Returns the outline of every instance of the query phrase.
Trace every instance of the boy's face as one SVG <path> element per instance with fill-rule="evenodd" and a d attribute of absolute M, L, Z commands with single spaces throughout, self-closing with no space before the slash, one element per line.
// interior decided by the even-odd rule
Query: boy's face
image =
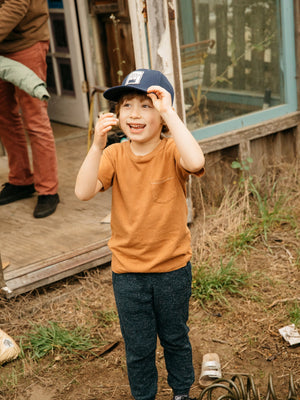
<path fill-rule="evenodd" d="M 120 127 L 129 139 L 134 142 L 146 143 L 160 139 L 160 135 L 162 130 L 162 119 L 159 112 L 155 108 L 149 96 L 137 94 L 133 96 L 126 96 L 120 104 L 119 111 L 119 119 Z"/>

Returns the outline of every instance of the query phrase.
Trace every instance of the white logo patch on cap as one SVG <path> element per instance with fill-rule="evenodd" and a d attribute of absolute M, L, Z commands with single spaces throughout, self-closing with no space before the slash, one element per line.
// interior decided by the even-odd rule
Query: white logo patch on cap
<path fill-rule="evenodd" d="M 130 85 L 134 84 L 136 85 L 140 84 L 142 77 L 144 73 L 144 71 L 135 71 L 131 73 L 130 73 L 126 80 L 125 85 Z"/>

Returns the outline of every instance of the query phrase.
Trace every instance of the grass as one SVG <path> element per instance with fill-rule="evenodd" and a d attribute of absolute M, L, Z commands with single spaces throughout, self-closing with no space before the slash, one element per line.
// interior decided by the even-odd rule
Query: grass
<path fill-rule="evenodd" d="M 285 206 L 284 196 L 281 196 L 272 206 L 272 199 L 270 199 L 266 196 L 262 197 L 256 189 L 255 199 L 258 210 L 258 215 L 255 215 L 255 210 L 253 213 L 248 215 L 248 219 L 244 223 L 239 229 L 239 231 L 228 236 L 227 244 L 227 248 L 237 255 L 243 252 L 252 250 L 256 241 L 261 237 L 267 245 L 268 241 L 268 234 L 278 227 L 287 224 L 293 229 L 297 230 L 295 219 L 291 210 Z"/>
<path fill-rule="evenodd" d="M 284 224 L 289 224 L 292 229 L 297 229 L 294 216 L 291 207 L 287 207 L 288 197 L 285 193 L 280 193 L 280 190 L 277 191 L 277 182 L 267 185 L 267 193 L 261 194 L 251 175 L 249 175 L 250 164 L 254 161 L 250 158 L 245 161 L 241 162 L 235 161 L 231 164 L 233 169 L 240 169 L 241 173 L 239 184 L 239 190 L 244 190 L 243 196 L 247 196 L 249 206 L 244 225 L 239 231 L 228 237 L 228 245 L 236 255 L 246 250 L 251 250 L 255 241 L 261 236 L 267 244 L 268 238 L 268 233 L 277 227 Z"/>
<path fill-rule="evenodd" d="M 220 303 L 224 302 L 227 303 L 226 294 L 235 295 L 242 295 L 241 289 L 247 285 L 249 279 L 249 275 L 238 270 L 234 265 L 234 259 L 231 259 L 225 266 L 220 259 L 220 267 L 216 269 L 209 266 L 201 265 L 194 271 L 192 286 L 192 296 L 196 299 L 203 305 L 210 301 L 215 301 Z"/>
<path fill-rule="evenodd" d="M 291 323 L 296 324 L 294 325 L 298 328 L 300 328 L 300 308 L 299 304 L 295 302 L 292 306 L 289 307 L 288 312 L 290 319 Z"/>
<path fill-rule="evenodd" d="M 274 202 L 273 198 L 276 184 L 274 184 L 272 188 L 270 197 L 267 195 L 262 196 L 258 190 L 255 186 L 251 180 L 250 182 L 251 193 L 253 194 L 256 201 L 259 212 L 256 225 L 263 235 L 265 240 L 269 239 L 268 238 L 268 232 L 275 227 L 284 224 L 290 224 L 291 228 L 295 229 L 296 225 L 292 213 L 291 209 L 286 208 L 286 200 L 287 196 L 281 193 L 278 198 Z M 274 205 L 271 205 L 273 201 Z"/>
<path fill-rule="evenodd" d="M 0 389 L 5 388 L 8 390 L 10 390 L 14 388 L 18 383 L 18 374 L 15 369 L 14 367 L 7 376 L 7 374 L 5 374 L 5 375 L 1 373 L 1 369 L 5 367 L 0 367 Z M 0 393 L 1 395 L 1 390 Z"/>
<path fill-rule="evenodd" d="M 255 184 L 253 178 L 249 174 L 251 159 L 241 162 L 232 162 L 232 167 L 241 171 L 239 183 L 234 189 L 225 192 L 223 202 L 218 209 L 215 215 L 205 215 L 201 237 L 193 248 L 195 269 L 192 289 L 193 295 L 202 305 L 210 301 L 227 302 L 226 297 L 233 294 L 243 295 L 243 288 L 248 285 L 249 275 L 241 271 L 239 265 L 247 265 L 247 259 L 257 247 L 265 248 L 271 255 L 274 242 L 270 242 L 270 235 L 275 232 L 280 236 L 286 230 L 293 231 L 296 241 L 299 236 L 299 228 L 297 224 L 297 211 L 291 196 L 296 193 L 296 187 L 292 181 L 293 192 L 288 190 L 286 184 L 279 186 L 283 182 L 274 180 L 268 177 L 264 185 Z M 300 253 L 297 245 L 293 244 L 286 250 L 289 255 L 291 250 L 296 253 L 290 258 L 294 260 L 295 267 L 299 268 Z M 214 254 L 230 260 L 227 264 L 223 266 L 223 261 L 215 258 Z M 220 264 L 219 268 L 211 267 L 216 264 Z M 209 226 L 205 224 L 209 221 Z"/>
<path fill-rule="evenodd" d="M 118 315 L 116 311 L 114 310 L 100 310 L 96 313 L 94 313 L 94 315 L 96 318 L 100 327 L 105 328 L 110 326 L 115 322 L 118 320 Z"/>
<path fill-rule="evenodd" d="M 90 350 L 96 345 L 95 340 L 91 338 L 88 332 L 79 327 L 73 330 L 68 330 L 60 326 L 55 322 L 50 321 L 47 326 L 41 325 L 34 325 L 28 335 L 21 338 L 20 345 L 23 356 L 25 356 L 25 352 L 29 352 L 31 359 L 39 359 L 45 356 L 49 353 L 75 353 Z"/>
<path fill-rule="evenodd" d="M 233 252 L 233 254 L 237 255 L 245 251 L 249 251 L 254 248 L 255 242 L 259 235 L 259 230 L 257 225 L 250 222 L 249 221 L 249 225 L 245 227 L 242 227 L 241 231 L 228 236 L 226 248 Z"/>

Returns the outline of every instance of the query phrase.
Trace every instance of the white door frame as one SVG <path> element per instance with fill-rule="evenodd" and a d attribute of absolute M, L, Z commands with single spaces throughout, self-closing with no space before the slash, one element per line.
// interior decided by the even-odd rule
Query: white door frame
<path fill-rule="evenodd" d="M 49 19 L 50 39 L 50 50 L 48 55 L 52 58 L 53 71 L 56 84 L 56 93 L 51 93 L 51 97 L 48 104 L 48 112 L 51 120 L 71 125 L 85 128 L 88 127 L 89 115 L 89 109 L 85 77 L 78 25 L 75 4 L 73 0 L 63 0 L 64 9 L 54 10 L 50 9 L 50 13 L 64 13 L 65 26 L 68 43 L 69 53 L 60 53 L 55 51 L 55 47 L 54 36 L 50 20 Z M 59 75 L 59 68 L 55 58 L 65 58 L 71 61 L 74 91 L 73 95 L 63 93 L 60 76 Z"/>

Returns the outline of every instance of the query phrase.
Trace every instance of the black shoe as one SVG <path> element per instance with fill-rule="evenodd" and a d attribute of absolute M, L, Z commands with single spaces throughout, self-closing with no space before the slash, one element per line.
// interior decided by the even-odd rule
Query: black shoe
<path fill-rule="evenodd" d="M 33 214 L 35 218 L 43 218 L 48 216 L 55 212 L 57 206 L 60 200 L 58 194 L 53 194 L 55 195 L 39 195 L 38 197 L 38 201 Z"/>
<path fill-rule="evenodd" d="M 0 205 L 4 205 L 21 199 L 27 198 L 32 196 L 32 195 L 35 191 L 34 186 L 33 184 L 29 185 L 14 185 L 7 182 L 7 183 L 2 184 L 3 188 L 0 193 Z"/>

